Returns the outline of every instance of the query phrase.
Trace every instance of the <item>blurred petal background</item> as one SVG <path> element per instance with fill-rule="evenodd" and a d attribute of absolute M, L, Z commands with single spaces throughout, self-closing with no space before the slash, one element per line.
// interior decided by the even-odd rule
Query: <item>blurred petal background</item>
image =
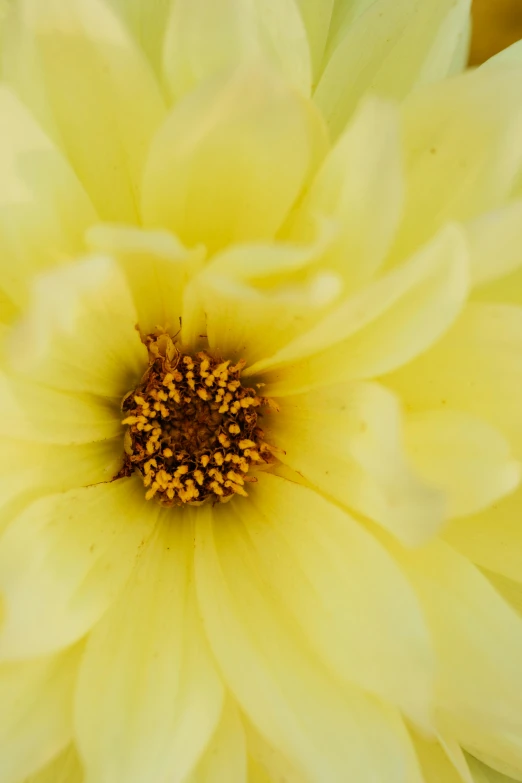
<path fill-rule="evenodd" d="M 522 38 L 522 0 L 473 0 L 473 18 L 474 22 L 472 43 L 470 57 L 470 64 L 475 65 L 479 64 L 501 50 Z"/>

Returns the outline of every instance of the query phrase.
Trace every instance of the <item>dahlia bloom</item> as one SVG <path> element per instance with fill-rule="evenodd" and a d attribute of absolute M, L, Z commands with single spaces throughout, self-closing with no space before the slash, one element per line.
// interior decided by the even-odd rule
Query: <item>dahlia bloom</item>
<path fill-rule="evenodd" d="M 0 740 L 3 783 L 492 783 L 522 779 L 521 469 L 522 418 L 522 57 L 517 45 L 473 73 L 462 73 L 469 31 L 469 1 L 459 0 L 10 0 L 1 23 L 0 150 L 1 491 L 0 498 Z"/>

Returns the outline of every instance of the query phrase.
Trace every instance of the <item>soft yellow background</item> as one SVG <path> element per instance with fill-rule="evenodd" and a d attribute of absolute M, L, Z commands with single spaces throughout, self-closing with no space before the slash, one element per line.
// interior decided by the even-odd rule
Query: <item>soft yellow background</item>
<path fill-rule="evenodd" d="M 522 38 L 522 0 L 474 0 L 474 32 L 470 60 L 471 64 L 477 64 L 509 45 Z"/>

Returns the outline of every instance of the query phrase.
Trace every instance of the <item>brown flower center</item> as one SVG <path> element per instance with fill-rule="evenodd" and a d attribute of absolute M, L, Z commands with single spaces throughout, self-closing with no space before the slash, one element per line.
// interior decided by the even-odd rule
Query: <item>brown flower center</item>
<path fill-rule="evenodd" d="M 130 476 L 136 469 L 143 478 L 147 499 L 155 498 L 164 506 L 202 503 L 210 499 L 224 503 L 236 494 L 246 496 L 245 483 L 257 481 L 250 471 L 274 461 L 273 448 L 265 442 L 259 419 L 263 408 L 276 408 L 273 402 L 258 395 L 254 389 L 242 387 L 240 377 L 244 362 L 233 364 L 200 351 L 194 356 L 181 353 L 168 333 L 156 333 L 143 338 L 149 353 L 149 366 L 137 388 L 124 396 L 121 409 L 127 414 L 122 424 L 127 425 L 124 444 L 124 465 L 118 476 Z"/>

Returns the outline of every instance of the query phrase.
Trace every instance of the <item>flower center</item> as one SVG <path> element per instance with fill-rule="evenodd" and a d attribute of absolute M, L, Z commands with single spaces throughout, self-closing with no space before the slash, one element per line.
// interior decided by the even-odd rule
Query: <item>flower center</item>
<path fill-rule="evenodd" d="M 245 362 L 233 364 L 200 351 L 194 356 L 181 353 L 167 333 L 159 332 L 143 338 L 149 354 L 149 365 L 139 385 L 123 397 L 122 410 L 127 414 L 122 424 L 127 425 L 124 444 L 124 465 L 118 476 L 130 476 L 136 469 L 143 478 L 147 499 L 155 498 L 164 506 L 202 503 L 210 499 L 224 503 L 236 494 L 246 496 L 245 483 L 257 481 L 255 477 L 248 474 L 252 467 L 265 465 L 274 461 L 273 448 L 265 443 L 263 432 L 258 425 L 261 407 L 274 407 L 269 400 L 261 397 L 251 388 L 242 387 L 240 376 Z"/>

